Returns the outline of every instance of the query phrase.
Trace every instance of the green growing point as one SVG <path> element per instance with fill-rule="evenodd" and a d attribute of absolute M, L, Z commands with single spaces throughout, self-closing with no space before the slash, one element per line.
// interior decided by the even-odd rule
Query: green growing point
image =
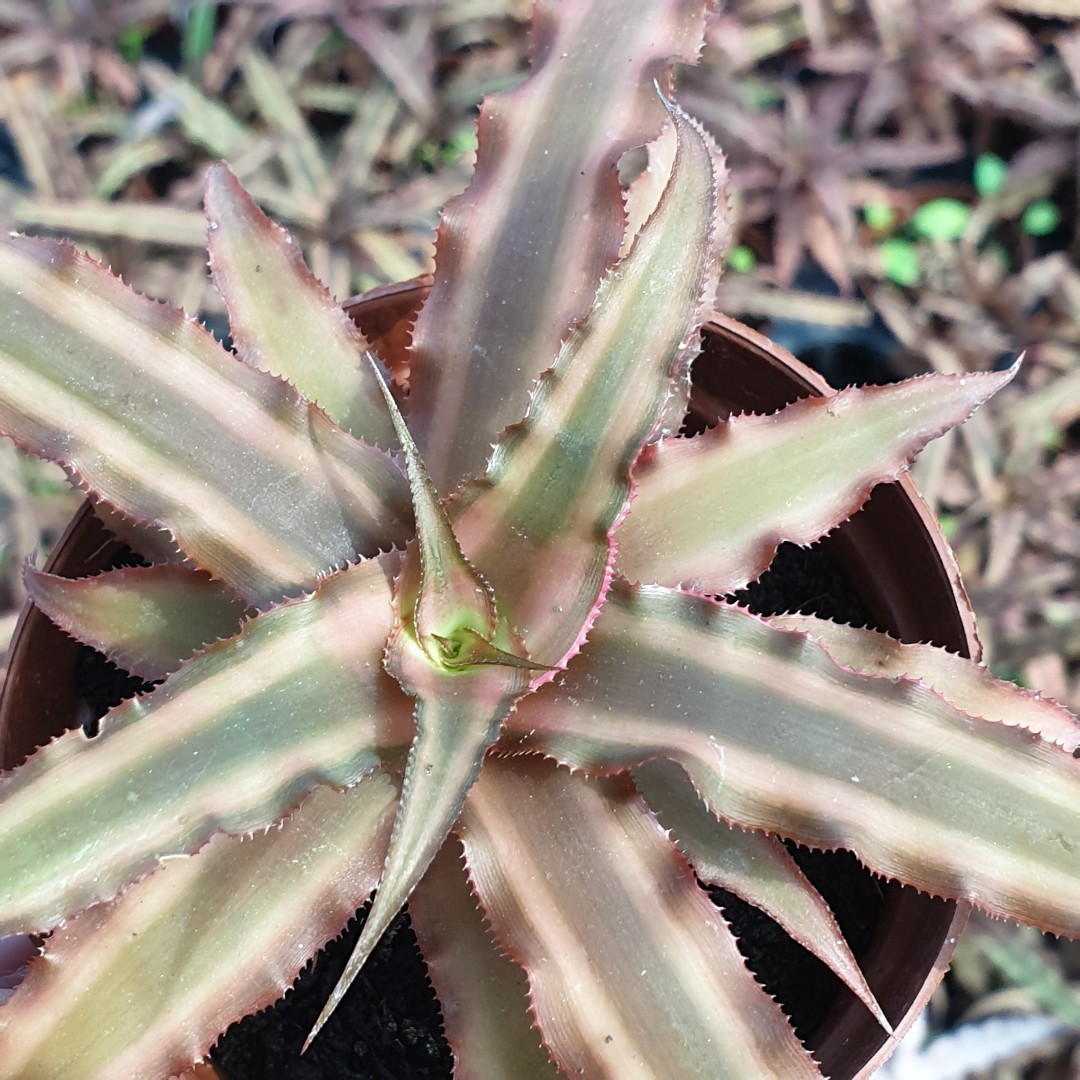
<path fill-rule="evenodd" d="M 411 619 L 416 641 L 430 663 L 443 670 L 459 671 L 485 663 L 525 669 L 546 669 L 546 665 L 538 664 L 494 644 L 500 626 L 493 592 L 462 552 L 427 471 L 395 401 L 376 364 L 368 357 L 385 399 L 404 454 L 417 523 L 417 548 L 419 555 L 419 582 L 413 597 Z"/>
<path fill-rule="evenodd" d="M 387 356 L 410 367 L 408 470 L 390 457 L 402 441 L 361 357 L 369 346 L 224 167 L 210 170 L 207 197 L 212 264 L 238 350 L 232 358 L 184 315 L 139 297 L 74 250 L 48 241 L 0 238 L 0 428 L 43 457 L 58 458 L 106 505 L 129 515 L 151 541 L 165 528 L 187 560 L 65 583 L 38 584 L 85 642 L 127 648 L 110 594 L 123 586 L 125 606 L 200 610 L 207 577 L 226 601 L 211 646 L 159 639 L 136 656 L 167 674 L 160 687 L 113 710 L 94 740 L 75 730 L 47 745 L 0 786 L 0 933 L 57 930 L 0 1018 L 0 1077 L 171 1076 L 204 1055 L 230 1020 L 264 1007 L 374 891 L 363 935 L 317 1029 L 406 901 L 428 962 L 459 1076 L 850 1076 L 823 1053 L 820 1068 L 753 975 L 703 885 L 722 887 L 763 912 L 826 964 L 865 1005 L 852 1046 L 877 1047 L 912 1019 L 891 989 L 883 1009 L 827 905 L 780 840 L 853 850 L 871 871 L 915 888 L 1080 937 L 1076 852 L 1061 840 L 1080 834 L 1080 728 L 1070 715 L 949 652 L 815 620 L 766 621 L 719 600 L 763 574 L 781 538 L 806 545 L 829 532 L 1016 372 L 927 377 L 893 387 L 853 389 L 682 436 L 688 372 L 730 228 L 725 168 L 701 128 L 673 105 L 674 160 L 664 135 L 626 231 L 614 168 L 627 148 L 650 142 L 664 122 L 649 85 L 669 89 L 669 57 L 697 55 L 706 17 L 699 0 L 536 0 L 538 53 L 526 87 L 487 104 L 475 183 L 443 215 L 436 276 L 408 347 Z M 927 241 L 911 228 L 890 249 L 914 279 Z M 564 665 L 558 679 L 528 670 L 527 654 Z"/>

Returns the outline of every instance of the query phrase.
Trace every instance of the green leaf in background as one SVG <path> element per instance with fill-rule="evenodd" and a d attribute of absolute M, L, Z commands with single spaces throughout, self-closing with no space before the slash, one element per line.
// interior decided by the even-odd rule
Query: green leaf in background
<path fill-rule="evenodd" d="M 783 95 L 778 92 L 776 88 L 764 80 L 757 78 L 748 78 L 743 85 L 743 89 L 754 111 L 763 113 L 778 105 L 783 99 Z"/>
<path fill-rule="evenodd" d="M 919 207 L 912 216 L 912 226 L 918 234 L 929 239 L 956 240 L 962 235 L 970 216 L 969 208 L 960 200 L 942 197 L 930 200 Z"/>
<path fill-rule="evenodd" d="M 744 245 L 736 245 L 729 251 L 727 259 L 728 265 L 734 272 L 742 274 L 751 272 L 757 264 L 756 256 L 750 248 Z"/>
<path fill-rule="evenodd" d="M 133 26 L 124 29 L 119 35 L 117 41 L 117 47 L 122 59 L 129 63 L 135 63 L 142 58 L 146 40 L 149 35 L 147 28 L 143 26 Z"/>
<path fill-rule="evenodd" d="M 208 2 L 197 2 L 190 7 L 185 23 L 181 49 L 186 68 L 197 68 L 210 51 L 213 45 L 216 32 L 217 12 L 217 4 Z"/>
<path fill-rule="evenodd" d="M 1027 234 L 1037 237 L 1047 236 L 1055 231 L 1060 223 L 1061 215 L 1057 206 L 1049 200 L 1043 199 L 1032 203 L 1024 212 L 1021 219 L 1021 226 Z"/>
<path fill-rule="evenodd" d="M 986 246 L 983 252 L 984 256 L 990 256 L 996 263 L 1001 272 L 1008 273 L 1011 265 L 1010 257 L 1008 252 L 1002 244 L 994 242 L 990 242 Z"/>
<path fill-rule="evenodd" d="M 863 207 L 863 218 L 872 229 L 884 231 L 892 227 L 896 219 L 896 211 L 886 203 L 872 203 Z"/>
<path fill-rule="evenodd" d="M 973 942 L 993 966 L 1009 984 L 1026 990 L 1034 1002 L 1055 1016 L 1074 1026 L 1080 1025 L 1080 1000 L 1063 976 L 1048 960 L 1047 952 L 1040 945 L 1041 934 L 1033 928 L 1017 928 L 1012 936 L 999 938 L 982 935 Z"/>
<path fill-rule="evenodd" d="M 883 241 L 880 246 L 880 251 L 884 273 L 894 283 L 901 286 L 912 286 L 919 280 L 920 264 L 918 252 L 915 244 L 909 241 L 897 238 L 890 238 Z"/>
<path fill-rule="evenodd" d="M 974 164 L 973 171 L 973 182 L 978 195 L 984 198 L 995 194 L 1000 191 L 1005 182 L 1008 172 L 1008 165 L 999 155 L 989 152 L 979 155 Z"/>

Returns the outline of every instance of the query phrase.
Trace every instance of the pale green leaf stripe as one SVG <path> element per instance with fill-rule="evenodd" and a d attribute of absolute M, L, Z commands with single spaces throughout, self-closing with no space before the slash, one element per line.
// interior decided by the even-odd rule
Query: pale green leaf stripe
<path fill-rule="evenodd" d="M 671 177 L 658 206 L 625 259 L 605 278 L 588 319 L 568 338 L 554 366 L 539 382 L 524 424 L 511 430 L 495 450 L 487 480 L 467 490 L 451 507 L 456 533 L 466 553 L 487 577 L 501 602 L 514 601 L 506 615 L 522 633 L 531 657 L 556 665 L 575 644 L 602 588 L 611 555 L 607 536 L 630 496 L 629 466 L 657 425 L 663 405 L 688 365 L 700 319 L 703 287 L 710 273 L 717 202 L 717 164 L 710 139 L 677 108 L 671 109 L 679 140 Z"/>
<path fill-rule="evenodd" d="M 327 580 L 312 597 L 292 601 L 252 620 L 238 638 L 212 647 L 185 665 L 152 693 L 125 703 L 104 718 L 101 734 L 89 743 L 80 731 L 70 732 L 40 751 L 0 785 L 0 928 L 41 929 L 96 900 L 109 898 L 124 884 L 153 868 L 160 856 L 195 851 L 214 831 L 244 832 L 270 825 L 317 783 L 350 784 L 379 764 L 381 749 L 399 750 L 411 739 L 410 702 L 382 666 L 383 648 L 392 624 L 391 581 L 398 557 L 386 556 L 349 569 Z"/>
<path fill-rule="evenodd" d="M 819 641 L 833 658 L 843 665 L 867 674 L 920 679 L 960 709 L 969 714 L 1011 725 L 1019 725 L 1072 752 L 1080 745 L 1080 720 L 1046 697 L 995 677 L 985 666 L 928 644 L 903 644 L 882 633 L 835 624 L 812 616 L 797 614 L 770 617 L 766 620 L 779 628 L 804 631 Z"/>
<path fill-rule="evenodd" d="M 262 213 L 225 165 L 216 165 L 208 172 L 206 194 L 209 251 L 214 282 L 227 306 L 234 345 L 239 355 L 250 365 L 287 379 L 309 400 L 319 405 L 345 430 L 372 445 L 392 450 L 397 443 L 387 409 L 370 363 L 363 356 L 366 344 L 353 322 L 307 268 L 292 237 Z"/>
<path fill-rule="evenodd" d="M 544 1049 L 529 1009 L 529 990 L 524 971 L 497 949 L 466 877 L 461 843 L 452 836 L 442 847 L 409 900 L 409 915 L 426 967 L 440 1005 L 445 1034 L 454 1054 L 454 1080 L 560 1080 L 560 1074 Z"/>
<path fill-rule="evenodd" d="M 815 1077 L 819 1074 L 776 1003 L 755 983 L 724 921 L 627 780 L 587 780 L 541 761 L 491 759 L 466 802 L 462 833 L 470 874 L 499 942 L 526 967 L 540 1026 L 549 1047 L 567 1075 L 597 1077 Z M 664 1039 L 649 1036 L 663 1029 Z"/>
<path fill-rule="evenodd" d="M 732 823 L 779 833 L 811 846 L 849 848 L 873 870 L 941 896 L 969 899 L 989 912 L 1073 936 L 1080 933 L 1080 761 L 1026 730 L 966 716 L 923 685 L 859 676 L 836 665 L 819 645 L 802 635 L 778 631 L 739 609 L 659 588 L 619 586 L 612 591 L 583 653 L 561 683 L 527 699 L 512 717 L 505 737 L 589 769 L 621 767 L 660 755 L 682 763 L 714 812 Z"/>
<path fill-rule="evenodd" d="M 148 681 L 161 680 L 204 645 L 237 634 L 245 606 L 206 573 L 173 563 L 154 566 L 123 568 L 76 580 L 67 579 L 30 568 L 24 576 L 29 596 L 61 629 L 100 651 L 121 668 Z"/>
<path fill-rule="evenodd" d="M 170 859 L 160 870 L 122 894 L 118 901 L 82 912 L 48 939 L 46 961 L 33 965 L 25 983 L 0 1013 L 0 1077 L 4 1080 L 59 1080 L 95 1076 L 136 1080 L 173 1075 L 206 1053 L 228 1024 L 280 997 L 311 954 L 338 932 L 375 885 L 388 839 L 397 792 L 393 782 L 377 773 L 346 792 L 318 788 L 279 829 L 247 838 L 217 836 L 193 858 Z"/>
<path fill-rule="evenodd" d="M 406 459 L 418 535 L 395 587 L 395 605 L 406 614 L 386 645 L 385 667 L 416 700 L 416 735 L 407 760 L 401 800 L 380 885 L 362 933 L 343 974 L 308 1038 L 308 1044 L 330 1015 L 445 840 L 515 697 L 526 687 L 529 678 L 524 668 L 501 663 L 460 664 L 447 671 L 425 652 L 457 638 L 465 627 L 489 645 L 497 626 L 494 601 L 486 585 L 464 558 L 405 423 L 385 386 L 382 390 Z M 408 580 L 419 563 L 419 585 Z"/>
<path fill-rule="evenodd" d="M 1012 371 L 961 376 L 935 375 L 911 379 L 897 385 L 846 389 L 832 396 L 804 399 L 771 416 L 739 416 L 698 436 L 666 440 L 635 469 L 635 498 L 618 533 L 617 571 L 629 580 L 673 586 L 680 584 L 722 596 L 757 578 L 769 565 L 780 541 L 810 544 L 861 507 L 875 484 L 896 479 L 925 444 L 968 418 L 977 407 L 1014 376 Z"/>
<path fill-rule="evenodd" d="M 410 401 L 411 427 L 439 492 L 450 493 L 465 477 L 482 475 L 493 442 L 504 428 L 522 418 L 534 380 L 548 367 L 567 331 L 587 314 L 603 271 L 614 261 L 622 238 L 621 202 L 614 167 L 625 150 L 653 139 L 665 119 L 652 82 L 670 83 L 663 70 L 669 58 L 693 60 L 700 46 L 705 5 L 699 0 L 612 0 L 584 5 L 542 0 L 533 8 L 533 66 L 527 84 L 487 100 L 480 113 L 478 163 L 468 190 L 445 207 L 437 247 L 437 276 L 414 332 L 416 381 Z"/>
<path fill-rule="evenodd" d="M 865 1005 L 889 1034 L 893 1033 L 828 904 L 803 873 L 783 844 L 773 835 L 737 828 L 717 819 L 704 804 L 683 770 L 670 760 L 651 761 L 635 770 L 634 779 L 640 791 L 693 867 L 698 880 L 730 891 L 772 917 L 789 935 L 829 967 Z"/>
<path fill-rule="evenodd" d="M 236 361 L 191 319 L 136 295 L 88 258 L 61 244 L 12 237 L 0 244 L 0 429 L 36 453 L 61 463 L 123 513 L 169 530 L 187 555 L 258 605 L 315 583 L 320 573 L 408 538 L 411 514 L 405 477 L 385 454 L 346 435 L 284 383 Z"/>
<path fill-rule="evenodd" d="M 529 679 L 522 669 L 496 665 L 481 665 L 458 671 L 438 671 L 415 645 L 406 648 L 403 672 L 393 671 L 410 693 L 416 693 L 415 725 L 418 732 L 410 748 L 400 802 L 379 887 L 359 939 L 341 977 L 308 1038 L 309 1042 L 329 1017 L 426 870 L 460 815 L 462 804 L 481 769 L 486 751 L 494 742 L 512 704 Z M 392 641 L 387 655 L 395 654 Z"/>

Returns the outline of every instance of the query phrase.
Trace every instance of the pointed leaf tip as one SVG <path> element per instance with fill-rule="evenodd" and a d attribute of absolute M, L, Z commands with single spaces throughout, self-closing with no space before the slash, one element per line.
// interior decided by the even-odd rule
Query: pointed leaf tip
<path fill-rule="evenodd" d="M 670 85 L 671 59 L 693 60 L 702 45 L 706 4 L 701 0 L 605 0 L 586 4 L 542 0 L 534 7 L 532 69 L 526 83 L 486 100 L 480 111 L 478 162 L 469 189 L 446 205 L 438 235 L 435 286 L 416 323 L 415 370 L 424 370 L 411 398 L 413 429 L 439 487 L 449 493 L 464 477 L 481 475 L 493 438 L 523 415 L 532 386 L 568 332 L 587 313 L 600 278 L 616 259 L 623 233 L 623 209 L 615 166 L 624 152 L 654 138 L 664 121 L 651 84 L 659 72 L 662 85 Z M 537 212 L 551 192 L 559 192 L 557 213 Z"/>
<path fill-rule="evenodd" d="M 968 419 L 976 409 L 1014 378 L 1016 365 L 1005 371 L 962 375 L 925 375 L 887 386 L 852 387 L 826 396 L 805 398 L 774 414 L 738 416 L 695 437 L 667 439 L 635 465 L 636 497 L 619 531 L 617 570 L 629 580 L 687 587 L 716 595 L 730 594 L 755 578 L 769 565 L 781 540 L 808 545 L 857 511 L 877 484 L 897 480 L 927 443 Z"/>
<path fill-rule="evenodd" d="M 358 942 L 343 973 L 305 1042 L 306 1047 L 327 1021 L 362 968 L 373 949 L 422 877 L 459 817 L 466 795 L 475 783 L 486 752 L 495 741 L 516 697 L 528 682 L 521 672 L 505 665 L 479 665 L 451 672 L 428 663 L 417 645 L 406 646 L 404 652 L 411 662 L 410 680 L 417 694 L 416 718 L 417 735 L 410 750 L 400 802 L 381 880 Z"/>
<path fill-rule="evenodd" d="M 630 465 L 646 442 L 662 433 L 669 403 L 679 400 L 698 341 L 712 269 L 717 200 L 717 162 L 710 141 L 690 118 L 673 106 L 676 146 L 669 174 L 658 202 L 625 256 L 603 280 L 588 318 L 564 341 L 550 370 L 536 384 L 524 422 L 506 430 L 491 458 L 487 477 L 461 490 L 449 507 L 464 550 L 490 581 L 514 625 L 522 628 L 529 654 L 558 665 L 578 651 L 610 581 L 613 531 L 626 509 L 631 494 Z"/>
<path fill-rule="evenodd" d="M 505 646 L 514 642 L 505 626 L 501 626 L 491 588 L 463 554 L 429 474 L 387 384 L 373 358 L 369 358 L 404 453 L 417 526 L 417 543 L 411 550 L 419 555 L 419 575 L 403 574 L 399 582 L 397 601 L 401 616 L 430 662 L 454 670 L 462 670 L 473 664 L 501 664 L 521 668 L 544 668 L 495 644 L 499 637 Z M 403 666 L 398 650 L 405 637 L 397 635 L 388 652 L 388 667 L 400 674 Z"/>
<path fill-rule="evenodd" d="M 252 605 L 264 606 L 312 585 L 329 570 L 405 541 L 412 517 L 404 476 L 386 453 L 353 438 L 281 380 L 237 361 L 197 322 L 176 309 L 138 295 L 93 260 L 70 246 L 35 237 L 0 237 L 0 429 L 34 454 L 61 463 L 70 476 L 130 519 L 168 532 L 187 558 L 226 583 Z"/>
<path fill-rule="evenodd" d="M 175 564 L 123 568 L 73 580 L 42 572 L 28 564 L 23 575 L 29 597 L 56 625 L 76 639 L 100 651 L 125 671 L 151 682 L 162 679 L 203 646 L 234 635 L 239 629 L 245 606 L 206 572 Z"/>
<path fill-rule="evenodd" d="M 417 732 L 409 753 L 399 807 L 380 884 L 360 938 L 338 982 L 304 1042 L 306 1050 L 332 1014 L 391 921 L 404 904 L 455 824 L 467 793 L 476 781 L 485 753 L 494 742 L 513 702 L 529 682 L 524 670 L 538 666 L 508 650 L 518 644 L 497 614 L 491 589 L 464 557 L 431 479 L 385 381 L 377 376 L 404 453 L 419 537 L 406 556 L 420 560 L 400 575 L 395 586 L 400 623 L 387 644 L 384 665 L 417 700 L 415 717 Z"/>
<path fill-rule="evenodd" d="M 285 230 L 266 217 L 226 165 L 217 163 L 208 170 L 205 193 L 209 252 L 214 283 L 227 306 L 235 349 L 246 364 L 286 379 L 308 400 L 318 404 L 338 425 L 368 444 L 389 450 L 395 447 L 394 429 L 370 367 L 361 360 L 368 346 L 359 330 L 305 264 L 299 246 Z"/>

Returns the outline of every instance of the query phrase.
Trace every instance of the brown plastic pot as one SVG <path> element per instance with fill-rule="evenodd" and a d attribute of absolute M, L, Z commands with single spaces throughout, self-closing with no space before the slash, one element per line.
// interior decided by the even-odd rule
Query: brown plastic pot
<path fill-rule="evenodd" d="M 822 543 L 845 571 L 873 622 L 903 640 L 931 642 L 969 656 L 977 651 L 973 619 L 951 551 L 909 477 L 877 488 L 864 508 Z M 911 1024 L 942 977 L 969 912 L 969 906 L 935 899 L 894 883 L 884 883 L 875 931 L 858 958 L 880 1003 L 900 1034 Z M 40 744 L 84 719 L 74 674 L 78 647 L 34 608 L 23 610 L 8 653 L 8 675 L 0 699 L 0 767 L 12 768 Z M 706 424 L 737 411 L 772 411 L 801 396 L 833 393 L 823 379 L 770 340 L 732 319 L 717 315 L 705 330 L 703 352 L 695 364 L 691 414 Z M 883 1032 L 861 1004 L 843 990 L 808 1041 L 825 1074 L 837 1080 L 869 1076 L 892 1051 Z M 383 288 L 345 306 L 392 367 L 400 370 L 410 322 L 430 288 L 430 278 Z M 121 545 L 85 506 L 76 514 L 48 560 L 48 570 L 75 577 L 105 568 Z"/>
<path fill-rule="evenodd" d="M 904 641 L 929 642 L 969 657 L 979 655 L 973 615 L 952 551 L 909 475 L 898 482 L 877 487 L 863 509 L 821 543 L 844 569 L 875 625 Z M 909 1028 L 946 972 L 958 937 L 970 913 L 969 904 L 944 901 L 889 882 L 871 943 L 857 958 L 879 1002 L 900 1036 Z M 707 328 L 702 355 L 696 362 L 691 411 L 709 422 L 739 411 L 770 412 L 806 394 L 826 395 L 835 392 L 822 378 L 769 339 L 732 319 L 718 314 Z M 825 1074 L 837 1080 L 870 1076 L 895 1048 L 863 1006 L 847 991 L 839 994 L 828 1017 L 808 1041 Z"/>

